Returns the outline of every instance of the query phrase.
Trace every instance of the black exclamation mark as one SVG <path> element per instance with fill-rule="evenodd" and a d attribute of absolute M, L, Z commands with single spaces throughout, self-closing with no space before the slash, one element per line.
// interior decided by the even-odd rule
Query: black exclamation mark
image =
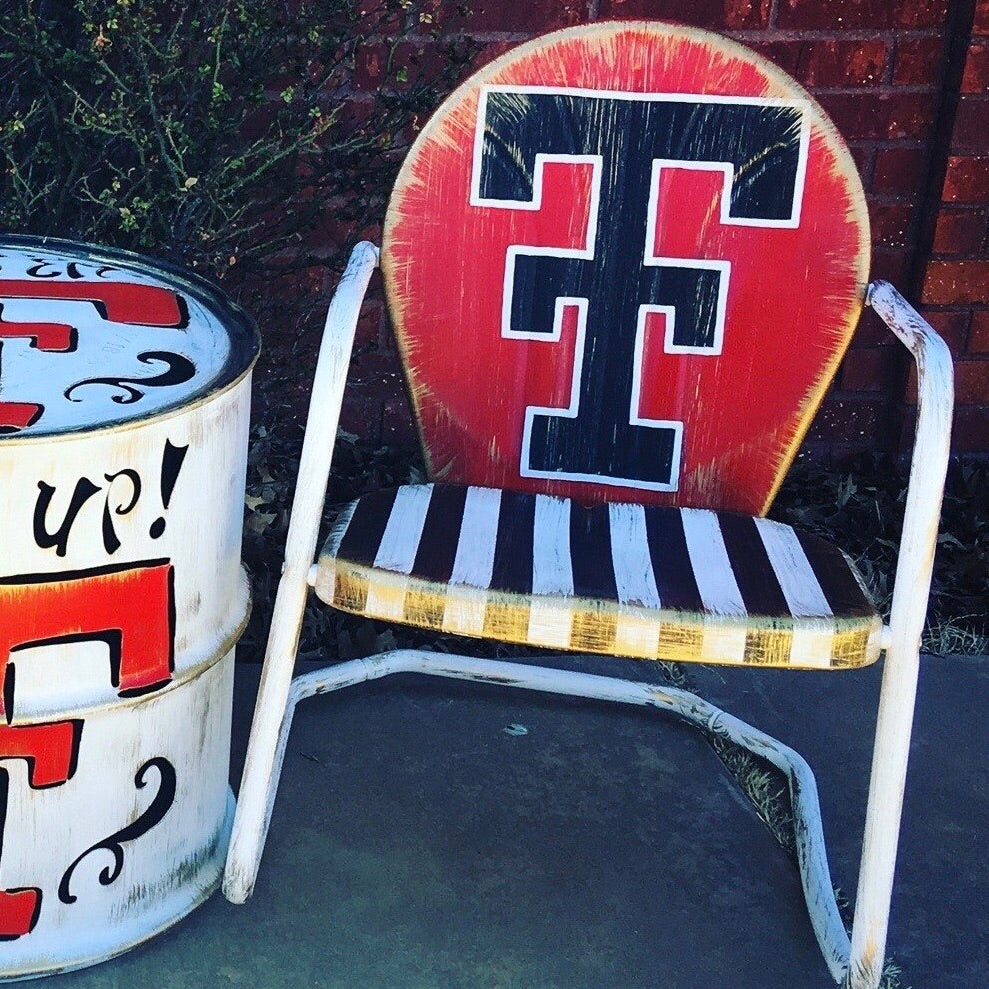
<path fill-rule="evenodd" d="M 185 457 L 189 446 L 176 447 L 166 440 L 162 459 L 161 482 L 161 495 L 163 508 L 167 510 Z M 152 524 L 150 528 L 150 534 L 153 539 L 159 538 L 165 532 L 166 522 L 165 517 L 159 517 Z"/>

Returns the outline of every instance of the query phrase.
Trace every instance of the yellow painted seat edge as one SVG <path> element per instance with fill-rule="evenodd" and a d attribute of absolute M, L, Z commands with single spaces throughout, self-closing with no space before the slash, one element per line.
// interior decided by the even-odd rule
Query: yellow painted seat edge
<path fill-rule="evenodd" d="M 322 602 L 349 613 L 434 631 L 579 653 L 586 652 L 633 658 L 726 665 L 749 665 L 793 669 L 848 669 L 872 664 L 880 655 L 882 622 L 878 614 L 848 618 L 760 618 L 643 608 L 597 599 L 520 595 L 424 580 L 322 554 L 319 560 L 314 588 Z M 826 659 L 802 660 L 798 645 L 817 636 L 819 645 L 828 645 Z"/>

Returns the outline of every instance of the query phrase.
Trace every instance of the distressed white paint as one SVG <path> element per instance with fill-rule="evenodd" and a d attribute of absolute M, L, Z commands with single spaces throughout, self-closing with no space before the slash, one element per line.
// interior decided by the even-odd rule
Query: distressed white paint
<path fill-rule="evenodd" d="M 174 568 L 176 622 L 175 639 L 175 675 L 215 660 L 217 647 L 241 626 L 249 607 L 249 589 L 240 565 L 247 430 L 250 405 L 250 381 L 247 377 L 236 386 L 184 411 L 104 431 L 71 434 L 60 438 L 0 436 L 0 578 L 71 571 L 149 560 L 169 560 Z M 68 536 L 64 558 L 35 544 L 31 534 L 40 480 L 57 489 L 48 512 L 49 529 L 57 529 L 65 516 L 75 484 L 85 476 L 101 489 L 82 506 Z M 44 720 L 48 715 L 115 702 L 116 694 L 108 680 L 86 684 L 72 677 L 59 684 L 57 695 L 44 692 L 21 712 L 32 719 Z M 165 442 L 188 448 L 166 510 L 159 488 Z M 119 516 L 113 509 L 132 492 L 122 478 L 110 486 L 105 478 L 128 468 L 141 477 L 141 494 L 132 512 Z M 102 516 L 109 497 L 113 525 L 121 545 L 115 553 L 107 553 L 101 537 Z M 72 646 L 46 646 L 63 658 L 46 661 L 74 663 Z M 166 520 L 162 534 L 154 539 L 150 531 L 159 518 Z"/>
<path fill-rule="evenodd" d="M 815 779 L 809 766 L 795 751 L 689 692 L 670 687 L 565 670 L 413 650 L 398 650 L 331 666 L 297 677 L 292 683 L 273 746 L 273 786 L 279 775 L 296 704 L 303 699 L 398 673 L 414 673 L 622 703 L 654 708 L 673 714 L 694 725 L 723 736 L 766 759 L 787 776 L 792 800 L 798 861 L 807 905 L 818 941 L 833 973 L 840 970 L 841 960 L 848 957 L 848 939 L 835 903 L 826 853 Z M 260 844 L 257 848 L 258 859 L 249 857 L 249 843 L 233 841 L 228 857 L 223 892 L 234 902 L 243 902 L 250 896 L 259 863 Z M 249 825 L 239 809 L 235 834 Z"/>
<path fill-rule="evenodd" d="M 233 648 L 249 612 L 249 589 L 240 562 L 253 349 L 225 336 L 227 314 L 188 294 L 180 278 L 174 284 L 190 311 L 186 330 L 105 321 L 91 302 L 3 298 L 4 281 L 25 276 L 26 255 L 58 261 L 57 242 L 40 251 L 0 246 L 0 317 L 6 323 L 63 323 L 75 327 L 78 345 L 74 351 L 23 353 L 28 340 L 4 336 L 0 342 L 0 386 L 3 402 L 43 403 L 45 411 L 34 426 L 0 437 L 0 630 L 40 628 L 43 641 L 0 655 L 15 671 L 11 712 L 13 731 L 69 720 L 82 721 L 74 773 L 47 788 L 31 787 L 25 760 L 0 747 L 0 769 L 10 777 L 0 853 L 0 890 L 39 889 L 42 896 L 35 926 L 0 947 L 0 981 L 88 965 L 113 956 L 174 923 L 209 895 L 218 882 L 234 808 L 228 780 Z M 65 585 L 95 585 L 102 570 L 127 575 L 171 568 L 172 609 L 162 588 L 120 617 L 127 680 L 150 651 L 133 645 L 152 624 L 170 630 L 157 640 L 172 657 L 141 683 L 142 696 L 124 697 L 110 661 L 117 598 L 109 591 L 98 596 L 107 613 L 90 628 L 86 617 L 63 618 Z M 118 879 L 103 886 L 98 875 L 114 863 L 109 851 L 95 851 L 76 868 L 69 887 L 77 902 L 60 901 L 59 882 L 78 855 L 129 825 L 150 806 L 164 778 L 153 765 L 137 786 L 135 773 L 157 758 L 175 768 L 175 798 L 151 830 L 122 843 L 123 865 Z M 93 383 L 83 386 L 84 401 L 60 400 L 67 385 L 95 377 L 149 377 L 156 369 L 133 361 L 136 354 L 158 349 L 188 356 L 197 363 L 196 376 L 179 386 L 147 389 L 134 404 L 113 403 L 114 387 Z M 145 268 L 132 256 L 127 269 L 104 277 L 171 286 L 171 273 Z M 35 540 L 38 527 L 52 535 L 66 523 L 74 495 L 84 496 L 60 546 Z M 167 450 L 185 451 L 171 485 L 162 483 Z M 84 281 L 95 273 L 73 246 L 61 260 L 75 259 Z M 38 500 L 44 488 L 52 492 L 46 511 Z M 24 619 L 41 601 L 41 619 Z"/>
<path fill-rule="evenodd" d="M 716 614 L 745 616 L 746 608 L 737 584 L 716 514 L 706 510 L 684 509 L 682 513 L 683 528 L 692 569 L 705 609 Z"/>
<path fill-rule="evenodd" d="M 43 351 L 28 338 L 3 337 L 0 358 L 0 390 L 6 402 L 42 402 L 45 411 L 38 421 L 22 430 L 24 435 L 49 434 L 134 420 L 186 404 L 229 382 L 231 351 L 230 326 L 198 298 L 179 288 L 188 312 L 187 324 L 179 328 L 137 325 L 107 319 L 92 301 L 4 296 L 4 282 L 31 281 L 40 293 L 53 284 L 75 287 L 88 282 L 104 284 L 124 283 L 170 289 L 178 283 L 148 267 L 135 256 L 69 253 L 55 244 L 37 250 L 8 243 L 0 246 L 0 302 L 4 324 L 49 323 L 70 325 L 76 329 L 76 347 L 69 353 Z M 140 403 L 121 403 L 122 390 L 109 384 L 78 384 L 88 379 L 113 378 L 140 380 L 162 373 L 166 366 L 160 361 L 140 361 L 137 355 L 155 351 L 171 352 L 186 358 L 195 365 L 195 377 L 182 383 L 152 388 Z M 65 271 L 70 262 L 79 278 L 70 278 Z M 44 277 L 28 278 L 28 271 L 36 267 Z"/>
<path fill-rule="evenodd" d="M 620 608 L 615 627 L 615 652 L 619 655 L 641 656 L 657 654 L 661 624 L 636 614 L 623 613 Z"/>
<path fill-rule="evenodd" d="M 918 414 L 901 542 L 898 557 L 872 767 L 861 864 L 855 907 L 849 975 L 849 989 L 877 989 L 882 971 L 919 666 L 920 639 L 925 619 L 949 452 L 953 406 L 953 362 L 946 343 L 888 282 L 878 281 L 870 285 L 867 301 L 911 353 L 918 368 Z"/>
<path fill-rule="evenodd" d="M 649 548 L 643 506 L 630 504 L 610 504 L 608 508 L 610 525 L 612 563 L 619 603 L 659 609 L 661 604 Z"/>
<path fill-rule="evenodd" d="M 70 781 L 48 789 L 30 790 L 23 761 L 5 760 L 2 767 L 10 773 L 10 795 L 0 872 L 0 888 L 41 887 L 43 891 L 40 918 L 33 933 L 0 946 L 0 982 L 86 966 L 116 956 L 174 924 L 211 895 L 219 883 L 235 806 L 228 779 L 234 657 L 232 650 L 202 672 L 152 696 L 86 712 L 78 768 Z M 113 865 L 112 854 L 96 850 L 75 868 L 69 887 L 77 902 L 62 904 L 57 892 L 64 873 L 82 852 L 115 833 L 149 807 L 160 786 L 157 769 L 147 771 L 143 788 L 135 786 L 135 773 L 150 759 L 163 756 L 174 766 L 177 784 L 174 802 L 163 819 L 140 838 L 123 844 L 124 864 L 118 879 L 106 887 L 100 884 L 99 873 Z"/>
<path fill-rule="evenodd" d="M 244 902 L 253 890 L 294 709 L 301 699 L 399 672 L 414 672 L 661 708 L 726 737 L 774 763 L 790 780 L 798 860 L 809 916 L 832 976 L 850 989 L 877 989 L 881 973 L 918 665 L 919 641 L 927 600 L 947 458 L 952 403 L 951 358 L 944 343 L 889 285 L 876 283 L 869 300 L 916 357 L 919 369 L 920 409 L 903 536 L 895 583 L 891 631 L 881 639 L 887 651 L 854 928 L 850 941 L 838 912 L 829 872 L 814 777 L 797 753 L 694 696 L 675 689 L 560 670 L 414 651 L 398 651 L 335 665 L 290 681 L 305 601 L 305 577 L 311 564 L 330 456 L 327 451 L 322 475 L 304 458 L 282 581 L 241 792 L 241 801 L 226 867 L 223 891 L 232 902 Z M 360 300 L 375 259 L 372 247 L 362 247 L 355 255 L 330 314 L 324 348 L 334 358 L 317 377 L 306 444 L 328 451 L 335 422 Z M 714 517 L 705 512 L 687 511 L 684 522 L 689 554 L 706 606 L 724 615 L 744 615 L 745 609 Z M 770 533 L 767 548 L 782 570 L 800 574 L 800 565 L 790 547 L 776 545 Z M 728 662 L 740 631 L 711 627 L 706 634 L 723 639 Z M 804 607 L 815 594 L 799 581 L 788 589 L 795 607 Z M 809 666 L 820 662 L 820 648 L 811 632 L 795 641 L 810 650 Z M 644 630 L 628 627 L 619 634 L 638 636 Z M 308 542 L 291 534 L 304 531 L 312 536 Z"/>
<path fill-rule="evenodd" d="M 827 670 L 832 668 L 832 649 L 834 641 L 833 631 L 829 629 L 821 629 L 805 626 L 793 628 L 790 650 L 790 655 L 803 667 Z"/>
<path fill-rule="evenodd" d="M 484 627 L 488 596 L 486 591 L 480 588 L 460 587 L 455 595 L 451 595 L 447 598 L 443 619 L 443 630 L 451 633 L 481 635 Z"/>
<path fill-rule="evenodd" d="M 764 518 L 756 518 L 755 524 L 789 609 L 794 616 L 829 616 L 833 613 L 814 571 L 797 537 L 792 528 Z"/>
<path fill-rule="evenodd" d="M 335 557 L 338 553 L 343 537 L 355 512 L 358 502 L 354 501 L 344 507 L 335 520 L 329 537 L 326 544 L 326 551 Z"/>
<path fill-rule="evenodd" d="M 548 600 L 554 598 L 572 598 L 574 591 L 573 584 L 570 539 L 570 500 L 543 495 L 536 495 L 534 512 L 532 587 L 533 599 L 529 612 L 528 635 L 534 644 L 555 648 L 565 648 L 569 645 L 572 620 L 572 610 L 566 601 Z"/>
<path fill-rule="evenodd" d="M 319 527 L 351 351 L 363 297 L 378 259 L 378 249 L 366 241 L 356 246 L 328 311 L 315 374 L 308 419 L 303 448 L 286 545 L 285 562 L 276 598 L 255 713 L 238 799 L 238 810 L 231 837 L 230 862 L 252 862 L 247 880 L 243 870 L 229 865 L 224 880 L 224 892 L 231 901 L 243 901 L 251 892 L 268 826 L 281 759 L 278 736 L 289 693 L 305 603 L 309 588 L 308 575 L 315 556 Z"/>
<path fill-rule="evenodd" d="M 432 484 L 402 486 L 396 493 L 396 499 L 374 561 L 374 567 L 408 575 L 412 570 L 422 533 L 432 493 Z"/>
<path fill-rule="evenodd" d="M 558 595 L 572 597 L 574 593 L 570 541 L 570 500 L 544 495 L 536 495 L 534 511 L 532 595 Z"/>
<path fill-rule="evenodd" d="M 486 589 L 491 583 L 497 534 L 497 524 L 500 512 L 501 491 L 491 488 L 470 487 L 467 492 L 461 529 L 462 533 L 469 533 L 469 538 L 459 538 L 450 583 Z"/>

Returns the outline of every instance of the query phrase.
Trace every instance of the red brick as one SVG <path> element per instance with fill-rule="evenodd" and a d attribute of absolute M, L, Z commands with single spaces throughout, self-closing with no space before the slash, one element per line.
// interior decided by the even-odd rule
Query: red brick
<path fill-rule="evenodd" d="M 880 205 L 869 203 L 870 220 L 873 244 L 878 247 L 893 248 L 906 248 L 910 246 L 914 223 L 914 211 L 911 206 L 902 204 Z"/>
<path fill-rule="evenodd" d="M 933 123 L 936 96 L 932 93 L 883 93 L 860 92 L 820 94 L 819 99 L 846 139 L 895 139 L 908 138 L 921 142 L 928 137 Z"/>
<path fill-rule="evenodd" d="M 371 395 L 383 398 L 396 393 L 401 387 L 401 370 L 400 359 L 394 351 L 373 348 L 361 351 L 355 351 L 349 374 L 349 381 L 366 396 Z"/>
<path fill-rule="evenodd" d="M 922 315 L 945 341 L 955 357 L 965 355 L 970 315 L 970 311 L 923 310 Z M 905 349 L 895 343 L 893 333 L 874 312 L 871 308 L 866 308 L 854 337 L 853 350 L 849 352 L 848 358 L 860 351 L 890 346 L 898 354 L 906 355 Z"/>
<path fill-rule="evenodd" d="M 956 311 L 942 311 L 923 311 L 922 315 L 932 327 L 947 344 L 952 354 L 956 357 L 963 355 L 966 351 L 966 345 L 968 337 L 968 329 L 971 318 L 970 310 Z"/>
<path fill-rule="evenodd" d="M 856 28 L 882 28 L 890 26 L 892 8 L 896 5 L 885 0 L 831 0 L 827 3 L 820 0 L 780 0 L 776 26 L 786 29 L 816 29 L 834 31 Z M 916 0 L 906 0 L 907 6 L 912 6 Z"/>
<path fill-rule="evenodd" d="M 952 454 L 985 453 L 989 448 L 989 417 L 985 408 L 980 406 L 955 407 L 954 412 L 951 445 Z M 908 408 L 906 412 L 903 425 L 901 445 L 900 449 L 905 452 L 912 449 L 916 422 L 916 408 Z"/>
<path fill-rule="evenodd" d="M 405 11 L 397 5 L 388 3 L 387 0 L 356 0 L 350 5 L 358 20 L 354 29 L 362 35 L 373 33 L 395 33 L 400 31 L 404 28 L 405 20 Z"/>
<path fill-rule="evenodd" d="M 984 454 L 989 448 L 989 415 L 985 408 L 974 407 L 956 409 L 953 426 L 951 448 L 955 454 L 978 453 Z"/>
<path fill-rule="evenodd" d="M 757 29 L 768 27 L 770 0 L 694 0 L 688 4 L 680 0 L 601 0 L 599 19 L 618 18 L 642 18 L 668 20 L 703 27 L 725 30 Z"/>
<path fill-rule="evenodd" d="M 840 383 L 843 390 L 856 392 L 865 391 L 884 391 L 891 387 L 899 373 L 901 363 L 900 354 L 891 346 L 866 348 L 853 348 L 847 354 L 842 364 Z"/>
<path fill-rule="evenodd" d="M 989 156 L 953 156 L 948 158 L 948 164 L 942 196 L 942 201 L 961 203 L 989 202 Z M 989 117 L 985 124 L 989 128 Z"/>
<path fill-rule="evenodd" d="M 912 257 L 912 252 L 907 250 L 892 250 L 879 247 L 873 249 L 870 279 L 886 279 L 901 290 L 904 286 Z"/>
<path fill-rule="evenodd" d="M 970 95 L 963 95 L 959 101 L 952 138 L 952 148 L 957 151 L 989 152 L 989 97 Z"/>
<path fill-rule="evenodd" d="M 447 1 L 436 6 L 442 8 L 437 19 L 444 30 L 451 30 L 451 18 L 443 16 L 444 11 L 456 11 L 458 7 L 469 8 L 470 12 L 465 19 L 460 17 L 456 24 L 472 32 L 494 31 L 533 35 L 584 23 L 588 20 L 588 4 L 583 0 L 528 0 L 524 3 L 507 2 L 503 0 L 475 0 L 468 4 Z"/>
<path fill-rule="evenodd" d="M 355 339 L 355 350 L 373 346 L 380 346 L 382 342 L 383 328 L 383 303 L 379 300 L 371 300 L 364 304 L 358 321 Z"/>
<path fill-rule="evenodd" d="M 768 43 L 754 44 L 750 45 L 759 53 L 792 76 L 797 77 L 800 59 L 805 43 L 798 41 L 775 41 Z"/>
<path fill-rule="evenodd" d="M 942 78 L 946 56 L 944 38 L 923 38 L 919 39 L 900 40 L 898 44 L 893 79 L 894 84 L 903 85 L 936 86 Z"/>
<path fill-rule="evenodd" d="M 932 27 L 945 24 L 947 17 L 948 0 L 897 0 L 890 4 L 893 16 L 893 25 L 911 28 Z"/>
<path fill-rule="evenodd" d="M 989 404 L 989 360 L 964 360 L 955 362 L 955 384 L 956 402 L 960 405 Z"/>
<path fill-rule="evenodd" d="M 851 145 L 848 149 L 853 159 L 856 170 L 863 182 L 864 186 L 868 192 L 867 177 L 873 174 L 875 159 L 875 149 L 870 145 Z"/>
<path fill-rule="evenodd" d="M 891 96 L 885 103 L 886 112 L 885 121 L 885 138 L 890 139 L 907 138 L 920 141 L 926 140 L 930 135 L 937 110 L 937 93 L 911 93 Z"/>
<path fill-rule="evenodd" d="M 764 28 L 768 27 L 772 3 L 771 0 L 725 0 L 723 4 L 724 10 L 724 25 L 727 30 L 734 30 Z"/>
<path fill-rule="evenodd" d="M 979 253 L 985 240 L 987 231 L 987 213 L 978 210 L 950 211 L 942 209 L 938 215 L 933 246 L 933 251 L 938 254 L 959 255 L 973 255 Z"/>
<path fill-rule="evenodd" d="M 366 44 L 358 48 L 355 56 L 354 85 L 357 90 L 372 91 L 383 89 L 394 91 L 402 91 L 416 84 L 434 81 L 441 77 L 448 64 L 446 49 L 441 45 L 426 39 L 414 41 L 405 41 L 393 46 L 378 43 Z"/>
<path fill-rule="evenodd" d="M 888 49 L 886 43 L 879 41 L 848 41 L 829 40 L 810 42 L 804 45 L 799 60 L 796 76 L 807 87 L 820 87 L 865 86 L 876 85 L 882 82 L 888 59 Z"/>
<path fill-rule="evenodd" d="M 449 34 L 455 34 L 460 31 L 468 31 L 471 19 L 471 4 L 457 0 L 415 0 L 407 7 L 406 23 L 410 22 L 420 30 Z M 396 6 L 406 7 L 405 0 Z"/>
<path fill-rule="evenodd" d="M 977 35 L 989 35 L 989 0 L 977 0 L 973 25 L 973 33 Z"/>
<path fill-rule="evenodd" d="M 353 389 L 347 389 L 344 395 L 339 423 L 340 427 L 346 431 L 377 442 L 380 432 L 380 402 L 376 408 L 355 393 Z"/>
<path fill-rule="evenodd" d="M 890 342 L 890 331 L 870 307 L 865 307 L 863 310 L 853 338 L 853 346 L 858 350 L 864 350 L 885 345 Z"/>
<path fill-rule="evenodd" d="M 922 297 L 923 303 L 934 305 L 942 304 L 947 305 L 986 302 L 989 298 L 989 260 L 968 260 L 966 261 L 932 261 L 928 265 Z"/>
<path fill-rule="evenodd" d="M 972 320 L 968 338 L 968 352 L 972 354 L 989 354 L 989 310 L 977 310 L 972 315 Z"/>
<path fill-rule="evenodd" d="M 915 363 L 911 362 L 908 369 L 908 375 L 904 390 L 903 400 L 911 406 L 916 406 L 918 395 L 918 387 L 917 368 Z"/>
<path fill-rule="evenodd" d="M 952 454 L 985 453 L 989 448 L 989 416 L 984 406 L 970 405 L 956 408 L 951 430 L 951 450 Z M 917 408 L 908 408 L 905 414 L 903 424 L 903 432 L 900 448 L 905 453 L 913 448 L 914 431 L 917 424 Z"/>
<path fill-rule="evenodd" d="M 973 43 L 968 51 L 961 88 L 961 93 L 972 94 L 989 94 L 989 44 L 984 43 Z"/>
<path fill-rule="evenodd" d="M 472 66 L 475 71 L 500 57 L 517 46 L 517 42 L 513 41 L 498 41 L 485 43 L 474 56 L 471 61 Z"/>
<path fill-rule="evenodd" d="M 359 90 L 372 91 L 377 89 L 382 85 L 387 71 L 388 57 L 388 48 L 384 43 L 360 44 L 355 53 L 355 62 L 353 82 L 355 87 Z"/>
<path fill-rule="evenodd" d="M 407 399 L 404 392 L 384 401 L 382 406 L 380 440 L 383 443 L 396 446 L 413 447 L 418 446 L 418 439 L 416 431 L 414 418 Z"/>
<path fill-rule="evenodd" d="M 865 139 L 878 139 L 885 136 L 885 127 L 877 96 L 870 93 L 841 93 L 839 94 L 820 94 L 818 98 L 822 105 L 846 140 Z"/>
<path fill-rule="evenodd" d="M 929 164 L 930 154 L 926 149 L 894 148 L 892 149 L 880 149 L 877 153 L 871 191 L 875 194 L 880 195 L 913 196 L 919 192 Z"/>

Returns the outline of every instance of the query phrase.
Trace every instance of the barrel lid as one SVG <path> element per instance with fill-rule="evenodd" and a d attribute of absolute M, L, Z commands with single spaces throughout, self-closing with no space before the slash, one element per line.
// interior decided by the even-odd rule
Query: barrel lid
<path fill-rule="evenodd" d="M 212 284 L 179 268 L 132 253 L 61 240 L 0 235 L 0 440 L 90 431 L 155 416 L 194 403 L 230 385 L 250 369 L 259 352 L 259 335 L 253 320 Z"/>

